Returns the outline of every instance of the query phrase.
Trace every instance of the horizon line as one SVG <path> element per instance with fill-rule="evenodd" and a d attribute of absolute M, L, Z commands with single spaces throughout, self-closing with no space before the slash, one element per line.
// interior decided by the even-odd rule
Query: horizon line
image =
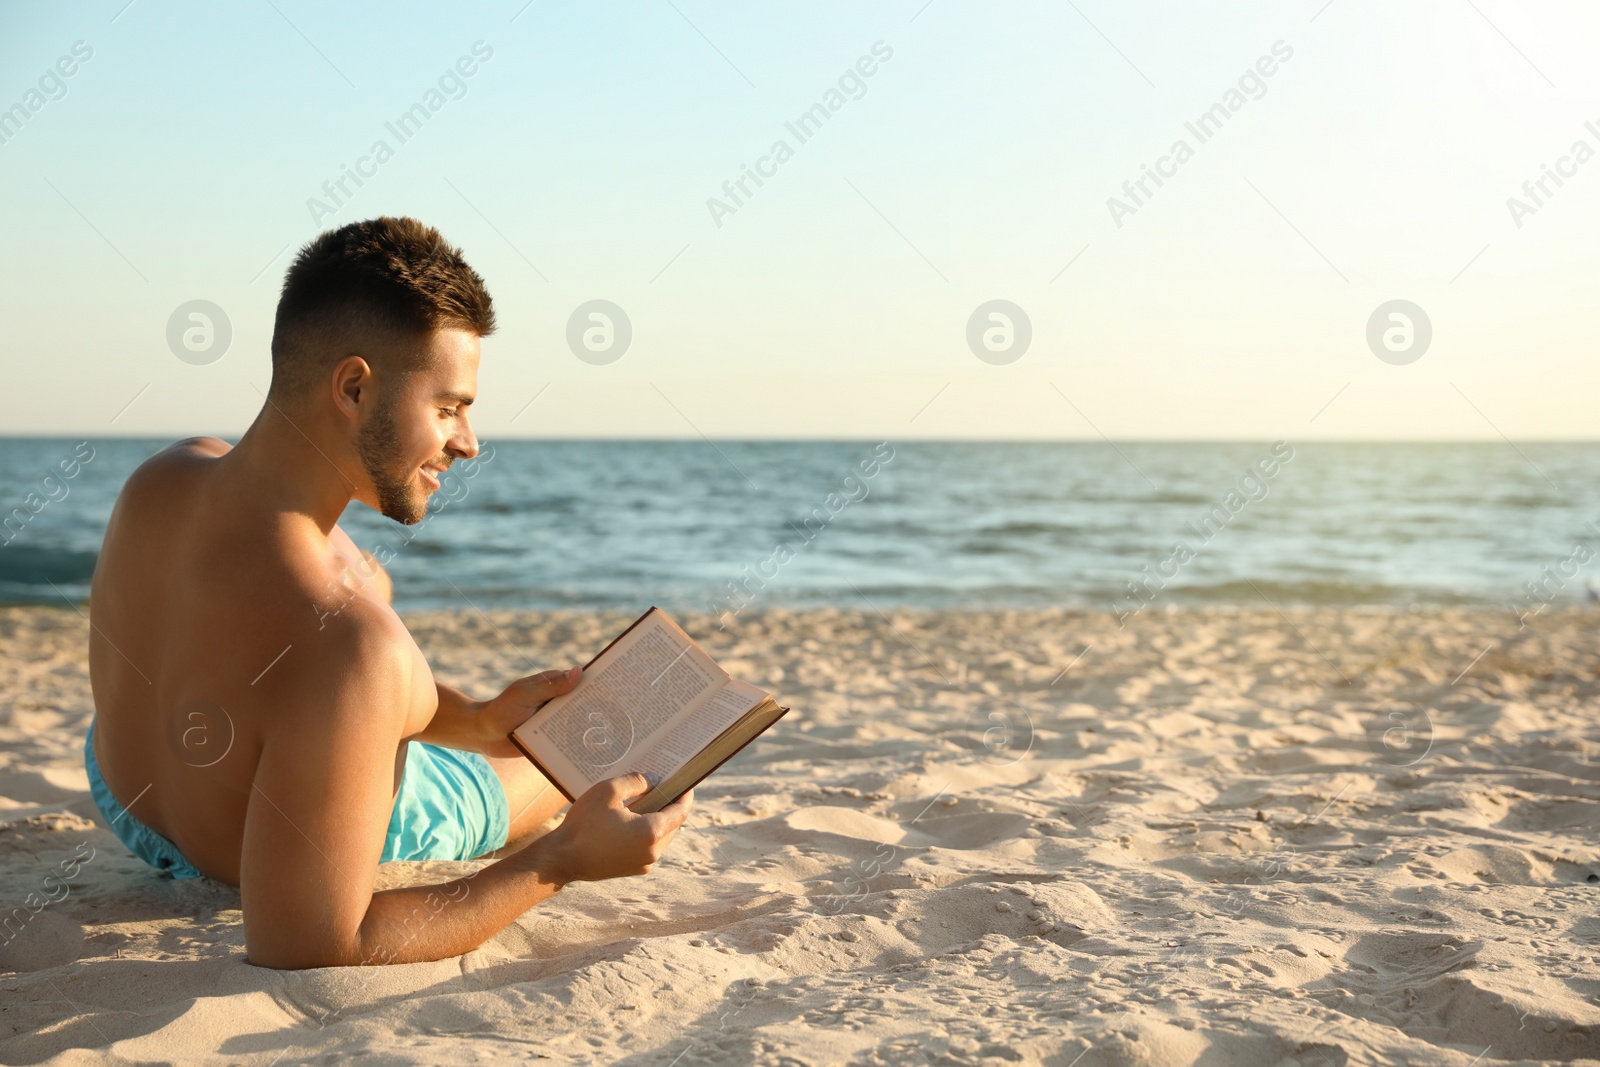
<path fill-rule="evenodd" d="M 772 436 L 591 436 L 481 435 L 479 440 L 487 443 L 521 441 L 551 443 L 644 443 L 661 444 L 684 443 L 763 443 L 780 444 L 863 443 L 871 440 L 947 444 L 1066 444 L 1135 445 L 1254 444 L 1264 440 L 1291 440 L 1266 436 L 1252 437 L 944 437 L 920 436 L 887 438 L 874 435 Z M 1445 438 L 1424 437 L 1406 438 L 1325 438 L 1321 437 L 1301 438 L 1295 444 L 1384 445 L 1489 445 L 1600 444 L 1600 433 L 1593 437 Z M 0 431 L 0 441 L 88 439 L 110 441 L 178 441 L 198 437 L 214 437 L 236 444 L 241 434 L 212 432 L 111 434 L 64 431 L 21 433 Z"/>

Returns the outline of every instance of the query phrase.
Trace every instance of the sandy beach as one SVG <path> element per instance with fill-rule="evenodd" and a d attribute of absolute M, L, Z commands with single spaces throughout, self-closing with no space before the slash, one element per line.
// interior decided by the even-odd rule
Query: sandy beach
<path fill-rule="evenodd" d="M 165 880 L 129 855 L 94 812 L 79 754 L 91 713 L 83 618 L 69 609 L 0 609 L 0 900 L 10 917 L 0 955 L 0 1062 L 286 1063 L 366 1058 L 385 1063 L 859 1064 L 914 1063 L 1345 1065 L 1600 1062 L 1600 748 L 1593 613 L 1552 611 L 1521 630 L 1507 611 L 1275 610 L 1148 610 L 1119 629 L 1112 615 L 1068 612 L 747 611 L 724 633 L 704 616 L 679 619 L 732 673 L 771 688 L 796 712 L 700 788 L 696 813 L 657 872 L 647 878 L 570 887 L 467 956 L 428 964 L 287 973 L 246 964 L 237 891 L 214 882 Z M 406 616 L 439 679 L 485 697 L 519 673 L 585 660 L 629 619 L 620 614 L 462 612 Z M 482 864 L 389 864 L 380 885 L 445 880 Z"/>

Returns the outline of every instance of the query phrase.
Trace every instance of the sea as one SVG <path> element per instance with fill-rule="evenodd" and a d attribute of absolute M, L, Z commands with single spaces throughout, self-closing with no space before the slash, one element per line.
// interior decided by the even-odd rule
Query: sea
<path fill-rule="evenodd" d="M 1067 608 L 1128 612 L 1161 606 L 1468 605 L 1509 608 L 1594 603 L 1600 590 L 1600 445 L 1583 443 L 1312 443 L 625 441 L 487 441 L 477 462 L 453 468 L 424 521 L 408 528 L 352 503 L 340 522 L 358 543 L 388 562 L 400 609 L 594 609 L 740 612 L 764 607 Z M 84 602 L 109 513 L 127 475 L 167 440 L 0 437 L 0 602 L 66 605 Z"/>

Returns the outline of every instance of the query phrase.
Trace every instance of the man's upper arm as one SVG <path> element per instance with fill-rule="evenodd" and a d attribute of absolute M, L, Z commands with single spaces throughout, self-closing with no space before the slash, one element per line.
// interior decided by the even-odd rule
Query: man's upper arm
<path fill-rule="evenodd" d="M 355 609 L 290 654 L 300 662 L 280 664 L 276 691 L 267 694 L 276 708 L 256 771 L 245 823 L 240 879 L 247 948 L 252 962 L 279 968 L 359 963 L 360 927 L 370 902 L 392 804 L 395 763 L 411 687 L 411 651 L 385 620 Z"/>

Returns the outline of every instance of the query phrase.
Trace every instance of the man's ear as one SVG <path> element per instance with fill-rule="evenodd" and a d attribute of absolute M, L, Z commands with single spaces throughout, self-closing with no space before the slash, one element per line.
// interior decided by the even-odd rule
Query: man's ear
<path fill-rule="evenodd" d="M 362 401 L 369 398 L 370 392 L 374 385 L 372 369 L 365 359 L 353 354 L 346 357 L 335 366 L 330 382 L 336 407 L 345 416 L 352 419 L 358 418 Z"/>

